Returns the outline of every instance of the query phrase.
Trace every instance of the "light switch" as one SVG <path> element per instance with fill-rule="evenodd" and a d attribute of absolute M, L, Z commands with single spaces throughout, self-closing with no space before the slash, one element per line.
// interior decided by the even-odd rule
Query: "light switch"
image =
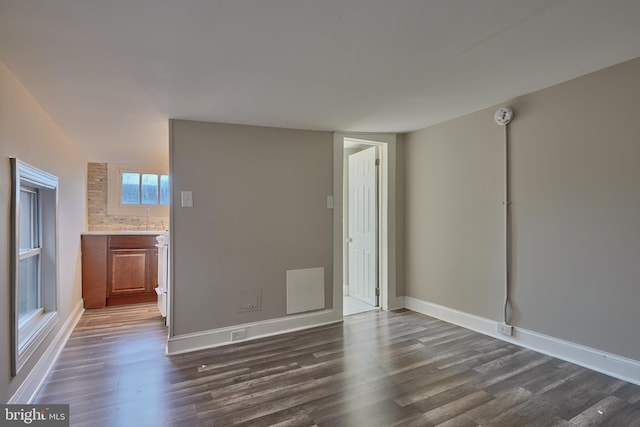
<path fill-rule="evenodd" d="M 193 196 L 192 191 L 181 191 L 181 206 L 185 208 L 189 208 L 193 207 Z"/>
<path fill-rule="evenodd" d="M 334 198 L 332 195 L 328 195 L 330 196 L 327 196 L 327 201 L 326 206 L 327 204 L 327 209 L 333 209 L 334 207 Z"/>

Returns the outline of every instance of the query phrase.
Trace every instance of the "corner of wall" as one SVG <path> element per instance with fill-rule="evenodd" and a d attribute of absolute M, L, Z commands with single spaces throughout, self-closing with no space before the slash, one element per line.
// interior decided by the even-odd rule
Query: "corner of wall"
<path fill-rule="evenodd" d="M 497 326 L 499 322 L 411 297 L 405 297 L 405 305 L 407 309 L 451 323 L 500 340 L 585 367 L 640 386 L 640 361 L 635 360 L 585 346 L 518 327 L 514 327 L 513 336 L 503 335 L 497 332 Z"/>

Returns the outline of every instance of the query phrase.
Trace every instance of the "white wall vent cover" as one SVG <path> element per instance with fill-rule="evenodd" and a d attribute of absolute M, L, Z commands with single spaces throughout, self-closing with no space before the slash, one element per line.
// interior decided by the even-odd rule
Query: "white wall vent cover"
<path fill-rule="evenodd" d="M 287 270 L 286 275 L 287 301 L 287 314 L 291 314 L 323 309 L 325 305 L 324 284 L 324 267 L 315 268 L 292 270 Z"/>

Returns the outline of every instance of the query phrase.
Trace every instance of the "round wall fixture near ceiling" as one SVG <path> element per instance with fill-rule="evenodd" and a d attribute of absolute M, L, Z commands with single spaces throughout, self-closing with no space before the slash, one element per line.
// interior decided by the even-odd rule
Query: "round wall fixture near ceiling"
<path fill-rule="evenodd" d="M 513 110 L 509 107 L 503 107 L 499 109 L 495 112 L 494 118 L 495 122 L 499 125 L 507 125 L 512 120 L 513 116 Z"/>

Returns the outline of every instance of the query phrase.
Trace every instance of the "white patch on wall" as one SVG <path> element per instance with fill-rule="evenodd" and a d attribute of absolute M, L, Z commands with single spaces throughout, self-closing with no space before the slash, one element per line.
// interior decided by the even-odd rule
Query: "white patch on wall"
<path fill-rule="evenodd" d="M 287 314 L 291 314 L 323 309 L 325 305 L 324 284 L 324 267 L 315 268 L 292 270 L 287 270 L 286 275 L 287 301 Z"/>

